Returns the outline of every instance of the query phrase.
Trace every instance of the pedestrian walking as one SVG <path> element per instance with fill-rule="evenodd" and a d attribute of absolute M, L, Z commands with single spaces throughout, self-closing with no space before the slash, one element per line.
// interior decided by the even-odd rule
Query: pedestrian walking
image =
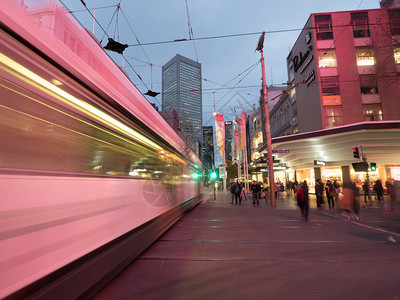
<path fill-rule="evenodd" d="M 336 203 L 337 202 L 339 201 L 340 188 L 340 185 L 338 184 L 336 180 L 334 180 L 332 184 L 331 195 Z"/>
<path fill-rule="evenodd" d="M 322 205 L 324 202 L 323 198 L 324 186 L 320 179 L 316 179 L 315 188 L 316 200 L 317 206 L 318 208 L 322 208 Z"/>
<path fill-rule="evenodd" d="M 369 195 L 370 189 L 369 185 L 367 180 L 365 180 L 362 186 L 363 191 L 364 195 L 364 204 L 363 206 L 364 208 L 367 203 L 367 199 Z"/>
<path fill-rule="evenodd" d="M 394 210 L 394 204 L 396 196 L 395 195 L 395 189 L 393 184 L 388 181 L 386 181 L 385 185 L 387 190 L 387 194 L 390 196 L 384 201 L 384 206 L 387 213 Z"/>
<path fill-rule="evenodd" d="M 268 187 L 268 182 L 269 181 L 265 180 L 263 185 L 263 189 L 266 202 L 267 201 Z"/>
<path fill-rule="evenodd" d="M 234 181 L 233 184 L 232 182 L 230 187 L 231 197 L 231 204 L 235 203 L 234 202 L 235 194 L 234 192 L 235 188 L 236 185 Z"/>
<path fill-rule="evenodd" d="M 335 207 L 334 198 L 334 193 L 331 193 L 331 190 L 332 192 L 334 188 L 333 185 L 330 180 L 327 180 L 327 182 L 325 186 L 325 191 L 327 199 L 328 204 L 330 209 Z"/>
<path fill-rule="evenodd" d="M 353 214 L 353 211 L 356 206 L 355 205 L 356 198 L 355 197 L 354 188 L 351 183 L 352 182 L 344 182 L 342 192 L 343 196 L 340 200 L 340 205 L 345 214 L 345 216 L 348 220 L 352 219 L 354 220 L 358 220 L 358 218 L 357 214 Z"/>
<path fill-rule="evenodd" d="M 253 202 L 253 206 L 259 205 L 259 194 L 261 190 L 261 188 L 260 184 L 254 181 L 253 182 L 252 188 Z"/>
<path fill-rule="evenodd" d="M 384 200 L 383 199 L 383 195 L 384 191 L 383 189 L 382 182 L 379 178 L 375 183 L 373 187 L 375 194 L 376 192 L 376 197 L 378 201 Z"/>
<path fill-rule="evenodd" d="M 234 190 L 235 198 L 235 205 L 240 204 L 241 202 L 241 197 L 240 199 L 241 194 L 241 190 L 239 182 L 237 182 L 236 181 Z"/>
<path fill-rule="evenodd" d="M 245 198 L 243 199 L 247 200 L 247 198 L 244 184 L 242 183 L 240 184 L 241 190 L 241 199 Z"/>
<path fill-rule="evenodd" d="M 283 182 L 280 182 L 279 185 L 280 198 L 282 198 L 283 200 L 284 196 L 285 187 L 283 183 Z"/>
<path fill-rule="evenodd" d="M 302 218 L 307 222 L 308 222 L 309 207 L 309 203 L 308 186 L 306 181 L 302 181 L 304 182 L 298 187 L 296 194 L 298 206 L 299 206 Z"/>

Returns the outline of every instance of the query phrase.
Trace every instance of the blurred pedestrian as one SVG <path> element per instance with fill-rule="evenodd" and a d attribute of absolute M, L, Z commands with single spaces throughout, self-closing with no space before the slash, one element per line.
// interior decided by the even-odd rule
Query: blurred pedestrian
<path fill-rule="evenodd" d="M 265 180 L 263 186 L 264 195 L 267 202 L 268 186 L 268 182 L 269 181 Z"/>
<path fill-rule="evenodd" d="M 345 214 L 345 216 L 348 220 L 352 219 L 356 220 L 358 218 L 357 214 L 353 215 L 353 210 L 356 206 L 355 205 L 355 200 L 356 202 L 355 196 L 354 189 L 351 183 L 352 182 L 344 182 L 342 192 L 343 196 L 339 201 L 341 207 Z"/>
<path fill-rule="evenodd" d="M 376 197 L 378 201 L 384 200 L 383 199 L 383 194 L 384 190 L 383 189 L 382 182 L 379 178 L 375 183 L 373 187 L 375 194 L 376 192 Z"/>
<path fill-rule="evenodd" d="M 335 179 L 332 184 L 333 188 L 332 190 L 331 188 L 331 195 L 334 199 L 334 201 L 338 202 L 339 198 L 340 190 L 340 186 Z"/>
<path fill-rule="evenodd" d="M 284 197 L 284 193 L 285 189 L 283 182 L 280 182 L 279 185 L 279 190 L 280 196 L 283 200 Z"/>
<path fill-rule="evenodd" d="M 365 180 L 362 186 L 363 191 L 364 195 L 364 206 L 363 204 L 364 208 L 367 203 L 367 197 L 368 197 L 370 192 L 370 188 L 367 180 Z"/>
<path fill-rule="evenodd" d="M 241 198 L 240 196 L 241 200 L 243 198 L 245 198 L 246 201 L 247 199 L 245 187 L 243 183 L 240 184 L 241 188 Z M 241 204 L 241 201 L 240 202 Z"/>
<path fill-rule="evenodd" d="M 387 212 L 392 211 L 393 211 L 394 207 L 395 198 L 396 198 L 394 185 L 388 181 L 386 181 L 385 185 L 387 190 L 387 194 L 389 195 L 385 201 L 385 209 Z"/>
<path fill-rule="evenodd" d="M 307 223 L 308 221 L 309 207 L 309 203 L 308 186 L 306 181 L 304 181 L 298 188 L 296 194 L 298 206 L 299 206 L 302 217 Z"/>

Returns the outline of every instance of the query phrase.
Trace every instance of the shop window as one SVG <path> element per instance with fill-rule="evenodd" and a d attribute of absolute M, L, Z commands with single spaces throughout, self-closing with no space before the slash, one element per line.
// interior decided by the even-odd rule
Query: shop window
<path fill-rule="evenodd" d="M 333 95 L 338 95 L 340 94 L 339 83 L 338 77 L 322 77 L 321 80 L 322 93 L 324 96 Z"/>
<path fill-rule="evenodd" d="M 321 50 L 318 52 L 319 64 L 319 68 L 334 67 L 338 66 L 337 65 L 336 56 L 335 50 Z"/>
<path fill-rule="evenodd" d="M 370 33 L 368 17 L 368 13 L 366 12 L 360 12 L 356 13 L 351 13 L 351 20 L 353 27 L 353 34 L 354 38 L 366 37 L 370 37 Z"/>
<path fill-rule="evenodd" d="M 395 46 L 394 49 L 394 59 L 396 64 L 400 64 L 400 46 Z"/>
<path fill-rule="evenodd" d="M 314 17 L 314 18 L 316 30 L 316 34 L 317 40 L 328 40 L 333 39 L 333 33 L 332 26 L 331 15 L 318 15 Z"/>
<path fill-rule="evenodd" d="M 363 76 L 359 78 L 361 79 L 360 80 L 361 94 L 365 95 L 366 94 L 378 94 L 378 89 L 377 78 L 374 76 Z"/>
<path fill-rule="evenodd" d="M 374 51 L 370 48 L 357 48 L 356 50 L 356 54 L 357 66 L 370 66 L 375 65 Z"/>
<path fill-rule="evenodd" d="M 382 111 L 381 106 L 380 104 L 369 104 L 367 105 L 363 105 L 363 109 L 364 121 L 382 121 L 383 119 Z"/>
<path fill-rule="evenodd" d="M 334 127 L 338 126 L 343 125 L 343 116 L 342 107 L 340 106 L 330 106 L 324 108 L 325 112 L 325 116 L 326 124 L 327 128 Z"/>
<path fill-rule="evenodd" d="M 389 19 L 391 34 L 394 35 L 400 35 L 400 10 L 388 10 Z"/>

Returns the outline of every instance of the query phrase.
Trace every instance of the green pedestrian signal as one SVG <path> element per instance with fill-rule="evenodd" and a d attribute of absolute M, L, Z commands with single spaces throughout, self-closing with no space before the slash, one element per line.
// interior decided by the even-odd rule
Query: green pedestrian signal
<path fill-rule="evenodd" d="M 372 162 L 371 161 L 370 166 L 371 171 L 376 171 L 377 170 L 376 163 Z"/>

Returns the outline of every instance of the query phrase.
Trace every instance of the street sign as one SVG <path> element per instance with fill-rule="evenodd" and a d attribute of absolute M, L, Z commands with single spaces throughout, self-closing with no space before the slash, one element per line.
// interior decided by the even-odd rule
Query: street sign
<path fill-rule="evenodd" d="M 272 153 L 289 153 L 289 150 L 272 150 Z"/>
<path fill-rule="evenodd" d="M 315 160 L 314 161 L 314 165 L 319 166 L 325 166 L 326 164 L 326 162 L 325 161 Z"/>
<path fill-rule="evenodd" d="M 367 162 L 361 162 L 357 163 L 352 163 L 353 167 L 355 172 L 368 172 L 368 168 L 369 166 Z"/>

